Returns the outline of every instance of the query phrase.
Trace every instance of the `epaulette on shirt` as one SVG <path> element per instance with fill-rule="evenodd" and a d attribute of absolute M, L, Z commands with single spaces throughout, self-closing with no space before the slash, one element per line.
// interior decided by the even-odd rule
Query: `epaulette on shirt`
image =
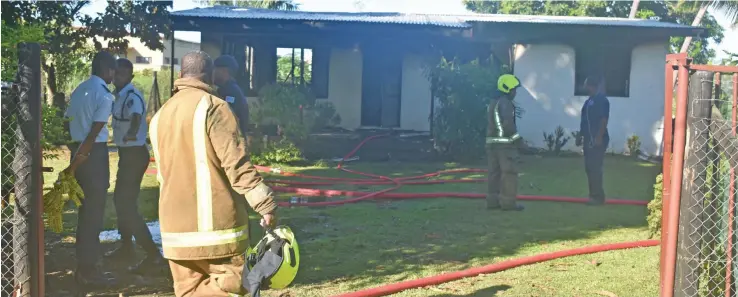
<path fill-rule="evenodd" d="M 103 88 L 104 89 L 109 93 L 112 94 L 112 93 L 105 84 L 101 84 L 101 85 Z"/>

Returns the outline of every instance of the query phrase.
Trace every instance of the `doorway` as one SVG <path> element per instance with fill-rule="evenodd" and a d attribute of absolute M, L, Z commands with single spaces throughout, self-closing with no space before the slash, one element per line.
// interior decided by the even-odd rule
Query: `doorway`
<path fill-rule="evenodd" d="M 374 46 L 370 45 L 362 50 L 363 63 L 362 72 L 362 94 L 361 117 L 361 126 L 369 127 L 396 128 L 400 126 L 400 117 L 402 78 L 402 53 L 396 49 L 380 46 Z"/>

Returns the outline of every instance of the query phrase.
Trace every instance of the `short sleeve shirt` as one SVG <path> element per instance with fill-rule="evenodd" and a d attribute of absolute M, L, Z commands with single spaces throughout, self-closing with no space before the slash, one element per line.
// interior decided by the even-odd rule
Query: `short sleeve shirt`
<path fill-rule="evenodd" d="M 114 103 L 112 112 L 113 120 L 113 138 L 116 145 L 120 147 L 143 146 L 146 144 L 147 131 L 148 129 L 146 121 L 143 117 L 145 117 L 146 106 L 144 98 L 140 91 L 135 88 L 131 82 L 115 94 L 116 98 Z M 131 126 L 131 120 L 134 114 L 138 114 L 142 116 L 139 129 L 137 133 L 136 141 L 123 142 L 123 138 L 128 132 Z"/>
<path fill-rule="evenodd" d="M 65 117 L 69 119 L 70 135 L 73 142 L 82 142 L 88 135 L 94 122 L 104 122 L 106 124 L 97 136 L 95 140 L 96 143 L 104 143 L 108 141 L 109 133 L 107 125 L 111 112 L 114 99 L 114 95 L 110 92 L 104 80 L 98 76 L 92 75 L 90 78 L 80 84 L 71 94 L 69 104 L 65 112 Z"/>
<path fill-rule="evenodd" d="M 229 103 L 229 105 L 236 116 L 238 120 L 240 130 L 245 137 L 248 128 L 249 118 L 248 103 L 246 97 L 234 79 L 232 79 L 224 84 L 218 86 L 218 95 L 223 99 Z"/>
<path fill-rule="evenodd" d="M 610 105 L 609 101 L 605 95 L 601 93 L 592 96 L 586 100 L 582 108 L 581 113 L 582 115 L 580 127 L 580 132 L 584 138 L 591 139 L 595 138 L 600 128 L 601 123 L 603 119 L 609 118 L 610 109 Z M 606 128 L 604 135 L 604 139 L 609 139 L 609 133 Z"/>

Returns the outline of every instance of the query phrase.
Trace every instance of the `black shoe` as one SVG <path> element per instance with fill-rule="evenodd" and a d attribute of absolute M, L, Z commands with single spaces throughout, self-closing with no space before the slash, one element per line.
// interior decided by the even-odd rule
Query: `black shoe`
<path fill-rule="evenodd" d="M 104 257 L 107 258 L 119 260 L 131 260 L 135 259 L 135 250 L 133 244 L 122 244 L 110 252 L 105 253 Z"/>
<path fill-rule="evenodd" d="M 605 204 L 605 202 L 601 200 L 590 199 L 586 204 L 586 205 L 591 206 L 601 206 Z"/>
<path fill-rule="evenodd" d="M 105 273 L 96 269 L 85 271 L 79 271 L 75 272 L 75 280 L 78 286 L 87 289 L 102 289 L 111 287 L 117 285 L 117 281 L 114 279 L 110 273 Z"/>
<path fill-rule="evenodd" d="M 132 266 L 128 267 L 128 271 L 135 274 L 163 273 L 168 267 L 166 260 L 157 252 L 156 254 L 150 254 L 140 262 Z"/>
<path fill-rule="evenodd" d="M 526 208 L 523 205 L 517 204 L 514 207 L 510 208 L 502 208 L 503 211 L 522 211 Z"/>

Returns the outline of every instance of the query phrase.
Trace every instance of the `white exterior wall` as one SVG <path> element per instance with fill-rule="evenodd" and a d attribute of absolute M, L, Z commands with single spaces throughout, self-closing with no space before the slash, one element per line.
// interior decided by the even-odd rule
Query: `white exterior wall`
<path fill-rule="evenodd" d="M 341 128 L 353 130 L 361 127 L 362 83 L 362 52 L 351 49 L 333 48 L 331 52 L 329 71 L 329 95 L 327 101 L 332 102 L 341 118 Z M 421 57 L 416 55 L 406 55 L 403 60 L 402 71 L 400 114 L 400 130 L 429 131 L 430 127 L 429 117 L 431 106 L 431 96 L 430 83 L 423 72 L 423 66 Z"/>
<path fill-rule="evenodd" d="M 328 100 L 334 104 L 336 111 L 341 117 L 340 127 L 352 130 L 360 127 L 361 119 L 362 75 L 363 64 L 361 52 L 353 49 L 347 49 L 333 48 L 331 52 L 329 66 L 329 79 Z"/>
<path fill-rule="evenodd" d="M 422 57 L 416 55 L 408 54 L 403 58 L 402 89 L 400 128 L 404 130 L 423 131 L 430 131 L 430 123 L 429 118 L 431 110 L 431 84 L 424 73 Z"/>
<path fill-rule="evenodd" d="M 542 132 L 552 133 L 557 126 L 561 125 L 569 137 L 571 131 L 579 130 L 581 106 L 588 97 L 574 96 L 575 72 L 575 53 L 572 47 L 564 45 L 519 45 L 516 51 L 515 74 L 521 80 L 522 88 L 518 90 L 516 100 L 526 111 L 518 122 L 520 135 L 533 146 L 545 147 Z M 652 155 L 659 154 L 662 139 L 664 84 L 664 57 L 668 53 L 666 43 L 655 43 L 636 46 L 632 53 L 630 84 L 630 97 L 608 97 L 610 104 L 610 118 L 608 126 L 610 137 L 610 150 L 620 153 L 627 149 L 626 139 L 633 134 L 638 135 L 642 141 L 641 150 Z M 570 140 L 567 149 L 575 150 L 574 141 Z"/>

